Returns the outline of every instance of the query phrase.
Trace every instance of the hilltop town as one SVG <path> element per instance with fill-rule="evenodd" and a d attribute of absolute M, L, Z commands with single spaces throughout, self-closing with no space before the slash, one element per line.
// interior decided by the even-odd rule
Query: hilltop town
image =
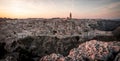
<path fill-rule="evenodd" d="M 34 61 L 75 61 L 79 60 L 86 61 L 91 61 L 98 60 L 109 61 L 109 59 L 110 57 L 112 61 L 119 61 L 120 59 L 120 35 L 120 20 L 99 19 L 81 19 L 67 18 L 69 19 L 63 18 L 51 18 L 47 19 L 41 18 L 35 18 L 19 19 L 1 18 L 0 21 L 0 50 L 2 50 L 2 52 L 0 52 L 1 56 L 0 57 L 0 61 L 6 61 L 4 60 L 13 61 L 23 61 L 25 60 Z M 90 52 L 89 53 L 87 49 L 91 50 Z M 105 49 L 106 52 L 102 51 Z M 98 50 L 96 50 L 97 49 L 98 47 Z M 94 50 L 91 49 L 95 49 L 95 50 Z M 101 51 L 101 55 L 100 53 Z M 80 57 L 79 55 L 80 53 Z"/>

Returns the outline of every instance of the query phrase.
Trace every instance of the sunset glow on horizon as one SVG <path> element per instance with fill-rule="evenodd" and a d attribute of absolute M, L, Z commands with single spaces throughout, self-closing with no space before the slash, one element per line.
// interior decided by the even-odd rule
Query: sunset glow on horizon
<path fill-rule="evenodd" d="M 115 19 L 120 18 L 120 0 L 0 0 L 0 17 L 17 18 L 49 18 L 58 17 L 65 18 L 70 14 L 68 13 L 72 12 L 74 18 L 110 18 Z"/>

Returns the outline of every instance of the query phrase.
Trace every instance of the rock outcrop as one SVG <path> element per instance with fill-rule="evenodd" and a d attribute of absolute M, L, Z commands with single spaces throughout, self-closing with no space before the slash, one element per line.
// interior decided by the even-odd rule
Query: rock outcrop
<path fill-rule="evenodd" d="M 120 50 L 120 42 L 114 42 L 116 41 L 112 42 L 104 42 L 93 40 L 90 41 L 82 44 L 80 44 L 78 48 L 75 48 L 70 51 L 69 55 L 64 57 L 58 54 L 54 54 L 54 53 L 50 55 L 46 56 L 45 56 L 39 60 L 42 61 L 119 61 L 120 57 L 119 58 Z"/>

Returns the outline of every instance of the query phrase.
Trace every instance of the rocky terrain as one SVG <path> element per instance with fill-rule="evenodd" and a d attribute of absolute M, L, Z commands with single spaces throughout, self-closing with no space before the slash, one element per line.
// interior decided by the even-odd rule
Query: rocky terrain
<path fill-rule="evenodd" d="M 119 61 L 120 60 L 120 56 L 118 53 L 120 52 L 120 42 L 116 43 L 115 41 L 113 42 L 103 42 L 95 40 L 90 40 L 92 41 L 86 42 L 85 43 L 78 45 L 80 46 L 71 50 L 70 51 L 68 55 L 66 56 L 65 57 L 59 54 L 55 54 L 55 53 L 45 56 L 39 60 L 42 61 Z M 118 57 L 117 55 L 118 54 Z"/>
<path fill-rule="evenodd" d="M 113 20 L 95 19 L 73 19 L 55 18 L 48 19 L 38 18 L 39 19 L 34 18 L 22 19 L 2 19 L 4 18 L 0 19 L 0 61 L 120 61 L 120 20 Z"/>

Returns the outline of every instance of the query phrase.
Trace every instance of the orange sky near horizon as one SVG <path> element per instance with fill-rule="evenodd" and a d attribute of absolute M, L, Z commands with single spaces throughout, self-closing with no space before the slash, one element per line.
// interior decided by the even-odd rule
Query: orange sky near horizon
<path fill-rule="evenodd" d="M 118 0 L 0 0 L 0 17 L 15 18 L 51 18 L 56 17 L 65 18 L 70 14 L 68 13 L 72 12 L 74 18 L 110 18 L 115 19 L 120 18 L 120 13 L 119 15 L 120 9 L 120 1 Z"/>

